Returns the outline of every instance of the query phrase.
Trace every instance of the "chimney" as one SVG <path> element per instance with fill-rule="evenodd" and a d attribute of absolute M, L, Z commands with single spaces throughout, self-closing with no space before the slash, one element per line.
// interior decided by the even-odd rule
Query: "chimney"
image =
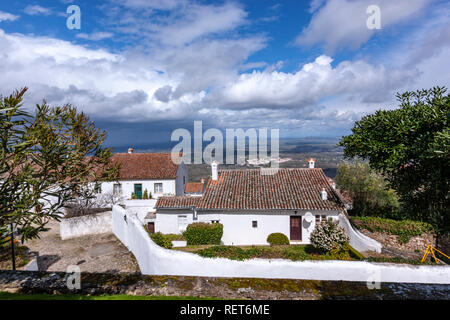
<path fill-rule="evenodd" d="M 336 190 L 336 183 L 334 182 L 332 182 L 331 186 L 333 190 Z"/>
<path fill-rule="evenodd" d="M 325 188 L 322 188 L 321 194 L 322 200 L 325 200 L 323 201 L 327 200 L 327 191 L 326 193 Z"/>
<path fill-rule="evenodd" d="M 307 160 L 309 167 L 310 168 L 314 168 L 315 162 L 316 161 L 312 158 L 308 158 Z"/>
<path fill-rule="evenodd" d="M 203 177 L 201 180 L 202 185 L 203 184 L 205 183 L 205 179 Z"/>
<path fill-rule="evenodd" d="M 215 161 L 214 160 L 211 164 L 212 176 L 212 180 L 215 181 L 218 179 L 218 165 L 219 163 Z"/>
<path fill-rule="evenodd" d="M 128 153 L 131 154 L 133 153 L 134 149 L 130 147 L 129 149 L 128 147 Z"/>

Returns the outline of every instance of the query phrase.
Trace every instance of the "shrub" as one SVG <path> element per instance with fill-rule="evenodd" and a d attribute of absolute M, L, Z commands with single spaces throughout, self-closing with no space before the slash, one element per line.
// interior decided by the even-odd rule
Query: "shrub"
<path fill-rule="evenodd" d="M 146 190 L 145 188 L 142 199 L 149 199 L 147 188 Z"/>
<path fill-rule="evenodd" d="M 137 199 L 137 197 L 133 191 L 131 194 L 131 199 Z"/>
<path fill-rule="evenodd" d="M 311 234 L 310 237 L 311 244 L 320 251 L 325 252 L 330 252 L 333 250 L 341 250 L 348 241 L 349 240 L 344 230 L 331 220 L 327 220 L 317 225 Z"/>
<path fill-rule="evenodd" d="M 201 245 L 212 244 L 219 245 L 223 234 L 223 225 L 219 223 L 210 224 L 208 223 L 199 222 L 197 223 L 193 223 L 187 226 L 186 232 L 185 230 L 184 235 L 187 241 L 187 245 Z"/>
<path fill-rule="evenodd" d="M 150 234 L 151 239 L 158 245 L 162 247 L 167 249 L 171 249 L 172 247 L 172 243 L 171 238 L 165 235 L 160 232 L 157 232 L 155 233 Z"/>
<path fill-rule="evenodd" d="M 290 243 L 290 242 L 287 236 L 282 233 L 271 233 L 267 238 L 267 242 L 271 245 L 289 245 Z"/>

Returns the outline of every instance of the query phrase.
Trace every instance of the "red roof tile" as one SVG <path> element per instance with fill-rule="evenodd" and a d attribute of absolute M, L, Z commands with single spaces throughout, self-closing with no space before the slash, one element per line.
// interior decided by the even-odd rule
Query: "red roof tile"
<path fill-rule="evenodd" d="M 200 201 L 201 201 L 201 197 L 189 196 L 166 196 L 162 197 L 159 197 L 157 201 L 156 206 L 158 208 L 185 208 L 196 207 L 198 206 Z"/>
<path fill-rule="evenodd" d="M 200 182 L 188 182 L 185 187 L 185 193 L 203 193 L 204 184 Z"/>
<path fill-rule="evenodd" d="M 170 153 L 117 153 L 112 156 L 112 163 L 120 162 L 120 168 L 119 179 L 175 179 L 177 175 L 178 165 L 173 163 Z"/>
<path fill-rule="evenodd" d="M 236 170 L 221 170 L 217 181 L 209 180 L 203 196 L 198 198 L 197 208 L 208 210 L 344 210 L 344 205 L 330 185 L 322 169 L 318 168 L 314 169 L 297 168 L 292 169 L 282 168 L 272 175 L 262 175 L 260 169 Z M 157 207 L 172 207 L 170 202 L 157 202 Z M 328 200 L 322 200 L 321 195 L 322 188 L 326 189 L 328 196 Z M 179 202 L 174 201 L 174 206 Z"/>

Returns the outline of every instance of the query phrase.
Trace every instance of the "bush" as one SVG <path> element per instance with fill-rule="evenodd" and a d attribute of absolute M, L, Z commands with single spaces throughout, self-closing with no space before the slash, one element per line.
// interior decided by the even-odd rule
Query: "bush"
<path fill-rule="evenodd" d="M 343 249 L 349 239 L 344 230 L 331 220 L 328 220 L 318 224 L 310 235 L 310 239 L 312 246 L 320 251 L 325 252 L 338 251 Z"/>
<path fill-rule="evenodd" d="M 267 238 L 266 242 L 267 241 L 270 245 L 289 245 L 290 243 L 290 242 L 287 236 L 281 233 L 271 233 Z"/>
<path fill-rule="evenodd" d="M 219 245 L 223 234 L 223 225 L 219 223 L 210 224 L 208 223 L 198 222 L 200 223 L 195 223 L 188 225 L 186 231 L 184 232 L 184 236 L 187 241 L 187 245 L 201 245 L 212 244 Z"/>
<path fill-rule="evenodd" d="M 408 220 L 396 220 L 388 219 L 377 217 L 352 217 L 351 219 L 353 223 L 357 228 L 361 229 L 365 229 L 372 232 L 379 232 L 386 233 L 398 236 L 398 241 L 401 243 L 407 243 L 411 237 L 418 236 L 422 235 L 423 233 L 432 232 L 433 228 L 430 224 L 423 222 Z"/>
<path fill-rule="evenodd" d="M 145 188 L 142 199 L 149 199 L 147 188 L 146 190 Z"/>
<path fill-rule="evenodd" d="M 158 245 L 162 247 L 167 249 L 171 249 L 172 247 L 172 243 L 171 238 L 165 235 L 160 232 L 156 232 L 158 233 L 154 233 L 150 234 L 151 239 Z"/>

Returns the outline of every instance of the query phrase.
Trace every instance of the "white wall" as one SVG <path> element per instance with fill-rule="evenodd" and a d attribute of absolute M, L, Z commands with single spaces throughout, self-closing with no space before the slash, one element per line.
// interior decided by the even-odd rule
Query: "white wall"
<path fill-rule="evenodd" d="M 79 217 L 67 218 L 62 219 L 60 223 L 60 235 L 62 240 L 88 235 L 112 232 L 112 211 L 107 211 L 107 212 Z"/>
<path fill-rule="evenodd" d="M 126 207 L 127 211 L 128 211 L 133 214 L 136 214 L 141 222 L 143 222 L 145 217 L 148 213 L 154 213 L 155 211 L 155 204 L 156 206 L 157 199 L 147 199 L 149 200 L 141 199 L 137 199 L 133 200 L 125 200 L 124 203 Z"/>
<path fill-rule="evenodd" d="M 208 259 L 191 253 L 165 249 L 158 246 L 152 241 L 143 227 L 135 216 L 127 214 L 126 210 L 117 205 L 113 207 L 113 231 L 119 239 L 126 245 L 136 258 L 142 273 L 150 275 L 171 275 L 194 276 L 225 277 L 273 278 L 288 279 L 323 280 L 364 281 L 428 283 L 450 284 L 450 266 L 417 266 L 374 263 L 355 261 L 305 261 L 297 262 L 286 260 L 279 260 L 255 259 L 243 261 L 236 261 L 223 258 Z"/>
<path fill-rule="evenodd" d="M 188 224 L 195 222 L 211 222 L 211 220 L 218 220 L 223 225 L 224 229 L 222 240 L 223 244 L 228 245 L 267 245 L 267 238 L 270 233 L 284 233 L 289 239 L 290 235 L 290 215 L 262 212 L 257 214 L 241 213 L 217 213 L 213 214 L 205 213 L 198 213 L 198 219 L 193 221 L 193 211 L 188 209 L 180 210 L 159 210 L 156 216 L 155 231 L 165 233 L 180 233 L 178 222 L 178 215 L 186 215 L 188 220 Z M 302 239 L 301 243 L 310 244 L 309 235 L 315 227 L 315 220 L 311 223 L 307 223 L 302 217 Z M 338 217 L 337 214 L 325 214 L 330 218 L 337 221 Z M 257 221 L 257 228 L 252 227 L 252 221 Z M 303 213 L 297 215 L 304 217 Z"/>
<path fill-rule="evenodd" d="M 125 199 L 131 199 L 131 195 L 134 190 L 134 184 L 142 184 L 142 195 L 146 188 L 149 193 L 151 192 L 153 198 L 157 199 L 159 196 L 166 195 L 176 195 L 176 184 L 174 179 L 172 180 L 123 180 L 119 181 L 122 185 L 122 194 Z M 113 193 L 113 185 L 117 183 L 117 182 L 101 182 L 102 193 Z M 163 183 L 163 193 L 154 193 L 154 183 Z"/>
<path fill-rule="evenodd" d="M 339 214 L 339 224 L 346 232 L 350 238 L 349 242 L 351 246 L 357 250 L 362 252 L 367 251 L 372 251 L 381 252 L 382 246 L 379 242 L 363 234 L 356 229 L 351 226 L 350 222 L 344 214 Z"/>

